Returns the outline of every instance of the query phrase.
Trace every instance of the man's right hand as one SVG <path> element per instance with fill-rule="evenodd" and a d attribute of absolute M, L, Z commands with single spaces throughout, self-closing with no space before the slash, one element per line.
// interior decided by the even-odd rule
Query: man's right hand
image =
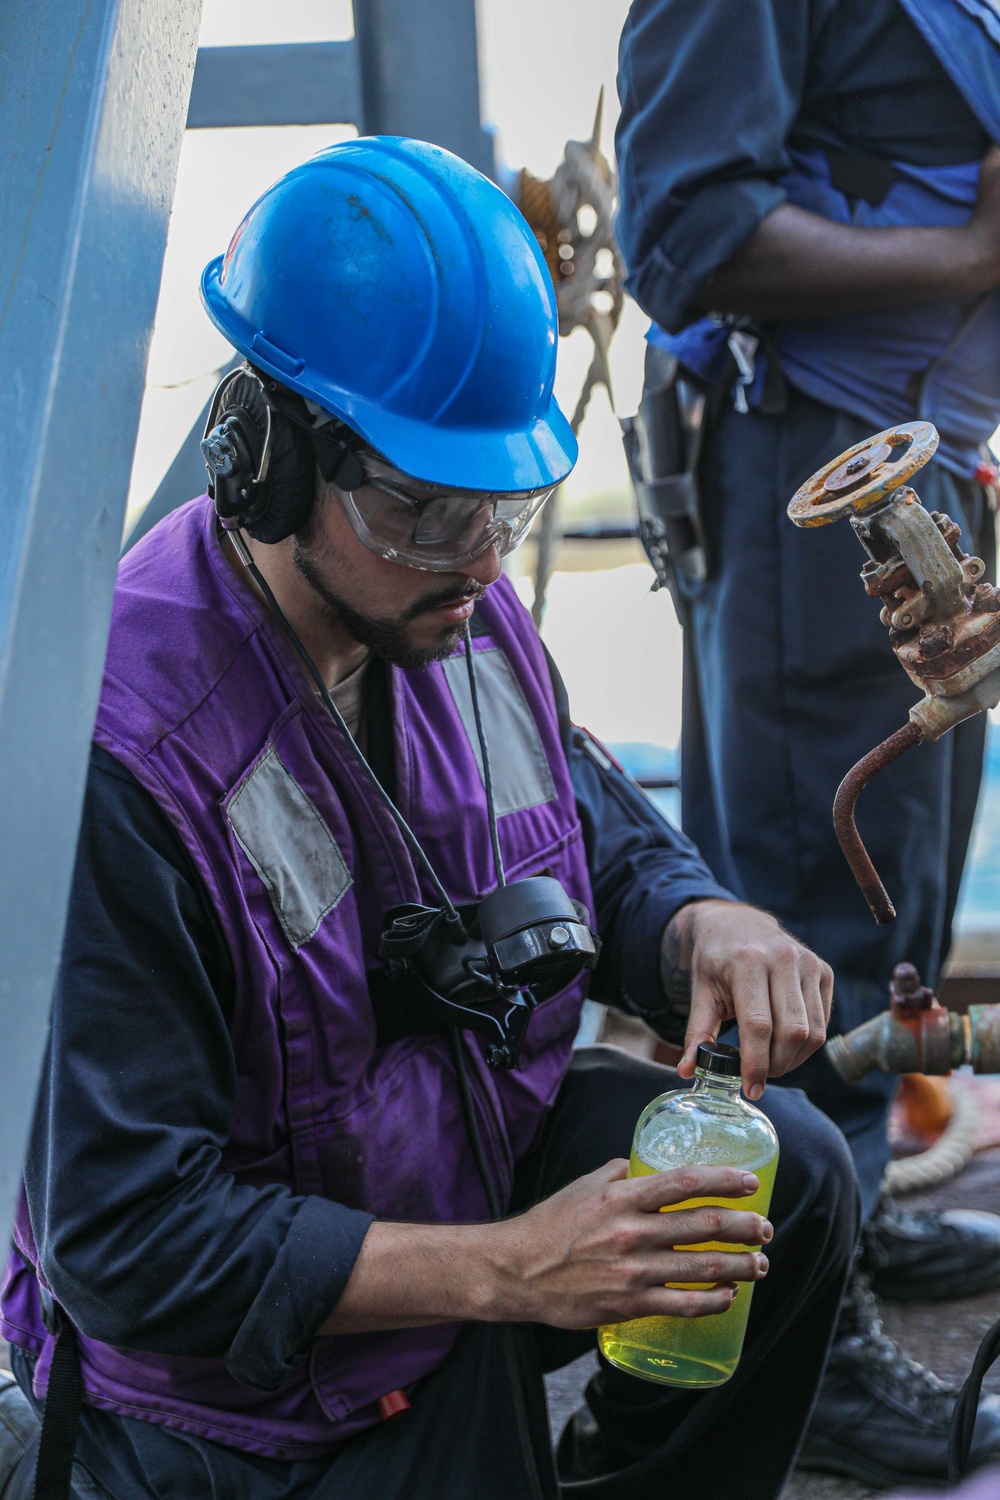
<path fill-rule="evenodd" d="M 558 1327 L 579 1329 L 651 1315 L 694 1317 L 725 1312 L 732 1304 L 737 1283 L 756 1281 L 767 1273 L 767 1257 L 751 1250 L 691 1250 L 685 1247 L 712 1242 L 742 1246 L 766 1244 L 772 1237 L 771 1225 L 755 1212 L 709 1206 L 659 1212 L 689 1199 L 750 1197 L 759 1188 L 756 1176 L 736 1168 L 689 1167 L 627 1179 L 628 1162 L 618 1159 L 577 1180 L 523 1214 L 494 1224 L 423 1225 L 377 1222 L 371 1224 L 341 1299 L 319 1333 L 332 1335 L 421 1326 L 450 1321 L 535 1321 Z M 705 1289 L 681 1289 L 664 1286 L 668 1282 L 704 1284 Z"/>
<path fill-rule="evenodd" d="M 767 1257 L 754 1251 L 688 1250 L 687 1246 L 712 1242 L 739 1245 L 761 1245 L 771 1239 L 771 1226 L 755 1212 L 708 1206 L 659 1212 L 692 1198 L 749 1196 L 758 1189 L 756 1176 L 731 1167 L 688 1167 L 628 1179 L 626 1160 L 615 1160 L 574 1182 L 520 1216 L 495 1226 L 495 1272 L 498 1294 L 495 1316 L 514 1321 L 537 1321 L 558 1327 L 582 1329 L 605 1323 L 657 1315 L 695 1317 L 724 1312 L 732 1305 L 738 1281 L 758 1281 L 767 1271 Z M 669 1282 L 709 1284 L 706 1290 L 680 1290 L 663 1285 Z"/>

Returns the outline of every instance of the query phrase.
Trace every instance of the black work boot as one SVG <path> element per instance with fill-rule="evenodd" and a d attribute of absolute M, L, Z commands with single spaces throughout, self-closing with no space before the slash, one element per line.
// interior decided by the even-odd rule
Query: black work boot
<path fill-rule="evenodd" d="M 827 1369 L 797 1463 L 800 1467 L 850 1476 L 871 1486 L 888 1489 L 917 1484 L 924 1488 L 942 1488 L 947 1478 L 947 1448 L 950 1420 L 959 1391 L 907 1356 L 883 1331 L 874 1297 L 862 1272 L 856 1270 L 849 1282 Z M 1000 1459 L 1000 1398 L 989 1396 L 981 1400 L 968 1465 L 969 1472 Z"/>
<path fill-rule="evenodd" d="M 885 1197 L 862 1233 L 862 1266 L 876 1294 L 890 1301 L 936 1301 L 979 1294 L 1000 1286 L 1000 1215 L 974 1210 L 907 1210 Z"/>

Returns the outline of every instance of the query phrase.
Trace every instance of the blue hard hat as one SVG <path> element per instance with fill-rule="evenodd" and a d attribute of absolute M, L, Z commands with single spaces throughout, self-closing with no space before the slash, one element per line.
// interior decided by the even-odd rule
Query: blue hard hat
<path fill-rule="evenodd" d="M 477 490 L 518 491 L 551 486 L 565 477 L 577 458 L 577 442 L 553 395 L 558 324 L 553 287 L 537 242 L 521 214 L 502 191 L 461 159 L 433 145 L 403 138 L 372 137 L 332 146 L 286 174 L 253 205 L 225 253 L 208 264 L 200 282 L 206 311 L 219 330 L 254 366 L 342 420 L 400 470 L 423 481 Z"/>

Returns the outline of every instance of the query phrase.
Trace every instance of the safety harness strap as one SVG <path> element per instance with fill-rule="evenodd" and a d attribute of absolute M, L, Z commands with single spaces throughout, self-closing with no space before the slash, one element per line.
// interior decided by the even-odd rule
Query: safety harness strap
<path fill-rule="evenodd" d="M 57 1332 L 41 1429 L 33 1492 L 34 1500 L 70 1500 L 72 1471 L 83 1385 L 81 1366 L 74 1328 L 53 1303 Z"/>

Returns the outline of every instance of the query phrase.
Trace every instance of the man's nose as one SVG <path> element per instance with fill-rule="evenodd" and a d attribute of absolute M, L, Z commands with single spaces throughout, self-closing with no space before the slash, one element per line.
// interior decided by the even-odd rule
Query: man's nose
<path fill-rule="evenodd" d="M 456 570 L 460 575 L 487 586 L 495 582 L 499 577 L 502 571 L 502 563 L 498 547 L 494 544 L 488 550 L 468 564 Z"/>

